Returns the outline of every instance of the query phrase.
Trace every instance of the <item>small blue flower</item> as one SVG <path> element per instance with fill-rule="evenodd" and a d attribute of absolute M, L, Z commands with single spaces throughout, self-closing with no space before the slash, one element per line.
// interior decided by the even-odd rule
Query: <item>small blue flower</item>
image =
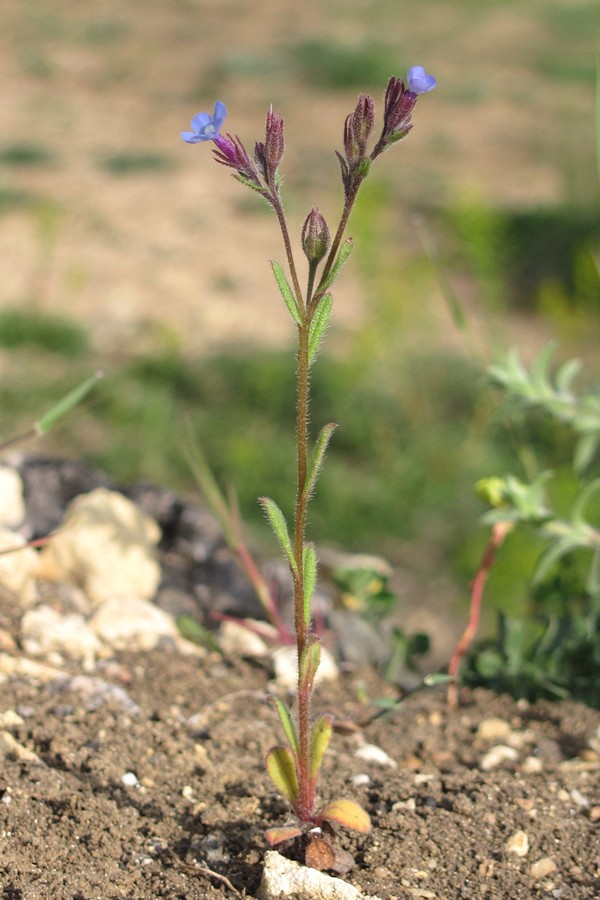
<path fill-rule="evenodd" d="M 213 115 L 203 112 L 196 115 L 192 120 L 191 125 L 192 131 L 181 132 L 181 136 L 184 141 L 194 144 L 195 143 L 213 140 L 217 137 L 226 117 L 226 105 L 220 101 L 216 101 Z"/>
<path fill-rule="evenodd" d="M 427 73 L 424 67 L 420 66 L 413 66 L 408 70 L 407 79 L 408 90 L 417 95 L 431 91 L 436 87 L 437 83 L 435 77 Z"/>

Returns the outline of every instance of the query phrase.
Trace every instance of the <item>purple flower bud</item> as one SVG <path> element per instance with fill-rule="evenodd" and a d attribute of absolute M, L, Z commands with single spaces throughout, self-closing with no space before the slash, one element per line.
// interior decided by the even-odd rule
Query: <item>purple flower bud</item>
<path fill-rule="evenodd" d="M 262 189 L 259 173 L 254 165 L 240 139 L 227 133 L 227 137 L 218 134 L 214 139 L 215 147 L 214 152 L 215 160 L 225 166 L 235 169 L 241 180 L 249 184 L 256 189 Z"/>
<path fill-rule="evenodd" d="M 313 208 L 309 214 L 303 226 L 301 239 L 304 252 L 307 258 L 310 262 L 317 263 L 325 256 L 329 247 L 330 239 L 329 229 L 325 220 L 317 208 Z"/>
<path fill-rule="evenodd" d="M 408 70 L 407 79 L 408 91 L 418 95 L 433 90 L 437 84 L 435 77 L 427 73 L 423 66 L 413 66 Z"/>
<path fill-rule="evenodd" d="M 195 144 L 196 143 L 216 139 L 226 117 L 226 105 L 220 101 L 216 101 L 212 117 L 209 113 L 203 112 L 196 115 L 192 120 L 191 125 L 192 131 L 181 132 L 181 136 L 184 141 Z"/>
<path fill-rule="evenodd" d="M 270 107 L 266 119 L 266 128 L 265 143 L 257 142 L 255 146 L 255 159 L 269 188 L 276 190 L 277 186 L 276 172 L 285 150 L 283 119 Z"/>
<path fill-rule="evenodd" d="M 344 147 L 349 168 L 352 169 L 357 162 L 365 155 L 367 142 L 374 126 L 374 101 L 370 96 L 362 94 L 353 113 L 346 118 L 344 129 Z"/>

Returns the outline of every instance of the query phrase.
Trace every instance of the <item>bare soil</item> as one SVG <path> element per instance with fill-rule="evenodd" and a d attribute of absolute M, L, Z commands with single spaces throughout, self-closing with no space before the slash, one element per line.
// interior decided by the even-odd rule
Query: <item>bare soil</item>
<path fill-rule="evenodd" d="M 166 649 L 146 654 L 118 654 L 96 674 L 124 690 L 140 709 L 127 707 L 113 697 L 105 700 L 23 678 L 0 683 L 0 712 L 14 710 L 21 716 L 7 729 L 20 745 L 37 754 L 38 761 L 23 761 L 7 750 L 0 775 L 0 882 L 5 900 L 132 900 L 255 896 L 261 877 L 265 827 L 285 823 L 289 811 L 268 780 L 262 764 L 263 754 L 279 738 L 275 712 L 266 701 L 271 675 L 268 665 L 212 655 L 200 660 Z M 427 898 L 598 898 L 600 857 L 594 821 L 599 817 L 599 759 L 589 743 L 600 723 L 599 713 L 572 703 L 527 705 L 481 691 L 466 695 L 458 713 L 449 712 L 443 693 L 435 691 L 409 697 L 390 718 L 376 720 L 357 736 L 336 734 L 324 766 L 322 797 L 352 796 L 367 808 L 375 825 L 369 837 L 340 834 L 341 842 L 358 860 L 347 880 L 383 900 Z M 365 670 L 344 673 L 339 682 L 318 688 L 316 706 L 341 718 L 358 720 L 368 710 L 359 698 L 389 696 L 393 689 Z M 480 763 L 492 744 L 477 730 L 481 722 L 498 716 L 510 725 L 515 757 L 488 771 Z M 378 745 L 394 760 L 395 767 L 366 762 L 354 755 L 363 741 Z M 4 595 L 0 602 L 0 627 L 18 639 L 14 599 Z M 507 842 L 518 830 L 526 833 L 530 850 L 522 857 L 508 851 Z M 358 785 L 351 780 L 358 775 L 369 775 Z"/>

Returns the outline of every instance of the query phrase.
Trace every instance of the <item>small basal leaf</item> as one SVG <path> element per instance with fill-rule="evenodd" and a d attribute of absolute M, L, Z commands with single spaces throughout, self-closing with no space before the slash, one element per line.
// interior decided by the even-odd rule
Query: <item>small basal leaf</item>
<path fill-rule="evenodd" d="M 284 747 L 274 747 L 268 753 L 266 759 L 266 768 L 269 775 L 276 787 L 281 793 L 292 805 L 297 801 L 299 788 L 295 764 L 293 756 L 290 750 Z"/>
<path fill-rule="evenodd" d="M 316 310 L 310 322 L 308 344 L 308 352 L 309 362 L 313 361 L 330 318 L 333 302 L 333 298 L 331 294 L 327 293 L 319 300 Z"/>
<path fill-rule="evenodd" d="M 310 741 L 310 754 L 311 776 L 315 777 L 318 773 L 321 767 L 324 755 L 331 739 L 333 715 L 323 715 L 314 722 L 311 732 Z"/>
<path fill-rule="evenodd" d="M 272 529 L 287 559 L 294 574 L 297 575 L 297 568 L 292 545 L 289 535 L 286 521 L 282 512 L 275 502 L 271 499 L 266 497 L 261 497 L 259 501 L 266 514 Z"/>
<path fill-rule="evenodd" d="M 292 751 L 297 757 L 299 748 L 296 730 L 289 711 L 285 705 L 280 700 L 272 698 L 278 712 L 284 733 Z"/>
<path fill-rule="evenodd" d="M 302 830 L 296 826 L 291 825 L 289 826 L 274 827 L 265 831 L 265 837 L 267 841 L 272 847 L 283 842 L 292 840 L 302 835 Z"/>
<path fill-rule="evenodd" d="M 304 546 L 303 561 L 303 578 L 304 600 L 304 620 L 306 625 L 309 625 L 311 617 L 311 603 L 316 584 L 317 576 L 317 557 L 315 549 L 311 543 Z"/>
<path fill-rule="evenodd" d="M 285 303 L 290 313 L 298 325 L 302 325 L 302 319 L 295 298 L 282 268 L 277 262 L 271 260 L 271 265 L 275 279 Z"/>
<path fill-rule="evenodd" d="M 371 824 L 369 816 L 365 810 L 358 804 L 351 800 L 342 799 L 331 802 L 320 811 L 318 818 L 321 821 L 334 821 L 352 830 L 364 833 L 368 833 L 371 828 Z"/>
<path fill-rule="evenodd" d="M 336 856 L 335 851 L 331 844 L 324 837 L 317 835 L 310 835 L 305 854 L 305 862 L 307 866 L 322 871 L 334 868 Z"/>

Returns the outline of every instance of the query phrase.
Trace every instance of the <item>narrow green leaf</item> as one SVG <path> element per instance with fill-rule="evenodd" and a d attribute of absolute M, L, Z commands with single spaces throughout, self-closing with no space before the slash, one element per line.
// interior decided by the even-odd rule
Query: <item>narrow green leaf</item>
<path fill-rule="evenodd" d="M 536 565 L 532 580 L 534 585 L 540 584 L 548 574 L 551 569 L 557 561 L 567 554 L 580 547 L 582 543 L 573 535 L 568 535 L 563 538 L 551 544 L 541 555 Z"/>
<path fill-rule="evenodd" d="M 265 497 L 260 497 L 259 501 L 265 512 L 274 533 L 289 563 L 293 573 L 297 575 L 297 567 L 294 555 L 293 549 L 284 515 L 278 506 L 272 499 Z"/>
<path fill-rule="evenodd" d="M 323 463 L 325 454 L 330 440 L 337 426 L 335 423 L 328 423 L 320 430 L 311 459 L 303 492 L 304 500 L 312 493 L 314 487 L 319 473 Z"/>
<path fill-rule="evenodd" d="M 91 376 L 60 399 L 55 405 L 36 422 L 35 427 L 38 434 L 42 435 L 49 431 L 56 423 L 59 420 L 67 414 L 88 395 L 100 379 L 104 377 L 103 372 L 97 372 Z"/>
<path fill-rule="evenodd" d="M 299 792 L 297 773 L 293 757 L 291 752 L 288 748 L 282 747 L 274 747 L 268 753 L 266 759 L 266 768 L 269 775 L 276 787 L 287 800 L 293 804 L 297 801 Z"/>
<path fill-rule="evenodd" d="M 300 660 L 300 680 L 302 684 L 307 690 L 311 691 L 316 673 L 318 669 L 320 661 L 320 644 L 318 638 L 314 637 L 310 641 L 305 647 Z"/>
<path fill-rule="evenodd" d="M 314 723 L 311 730 L 310 743 L 310 755 L 311 775 L 314 779 L 320 770 L 324 756 L 330 741 L 332 733 L 332 726 L 333 716 L 329 715 L 325 715 L 318 718 Z"/>
<path fill-rule="evenodd" d="M 284 733 L 292 751 L 297 757 L 299 752 L 299 745 L 296 730 L 289 711 L 285 705 L 279 699 L 272 698 L 278 712 Z"/>
<path fill-rule="evenodd" d="M 304 598 L 304 620 L 306 625 L 309 625 L 311 617 L 311 603 L 317 579 L 317 555 L 314 547 L 311 543 L 304 546 L 303 557 L 303 576 Z"/>
<path fill-rule="evenodd" d="M 574 454 L 573 465 L 575 472 L 580 475 L 584 472 L 590 463 L 596 452 L 600 443 L 600 434 L 587 434 L 580 438 L 576 446 Z"/>
<path fill-rule="evenodd" d="M 369 816 L 365 810 L 358 804 L 351 800 L 342 799 L 333 801 L 325 806 L 319 813 L 319 820 L 334 821 L 350 829 L 364 833 L 368 833 L 371 828 L 371 824 Z"/>
<path fill-rule="evenodd" d="M 313 361 L 315 357 L 320 343 L 330 318 L 333 302 L 332 294 L 326 293 L 319 301 L 312 319 L 310 323 L 309 332 L 308 348 L 309 362 Z"/>
<path fill-rule="evenodd" d="M 290 313 L 298 325 L 302 325 L 302 320 L 295 297 L 291 289 L 281 265 L 274 261 L 270 261 L 274 276 L 283 299 Z"/>
<path fill-rule="evenodd" d="M 353 247 L 352 238 L 348 238 L 342 245 L 337 256 L 336 260 L 326 278 L 321 281 L 318 287 L 318 292 L 326 291 L 335 281 L 340 274 L 341 270 L 351 254 Z"/>
<path fill-rule="evenodd" d="M 581 369 L 581 362 L 577 359 L 571 359 L 564 363 L 557 372 L 555 378 L 556 385 L 558 390 L 565 393 L 569 391 L 573 380 L 580 371 Z"/>

